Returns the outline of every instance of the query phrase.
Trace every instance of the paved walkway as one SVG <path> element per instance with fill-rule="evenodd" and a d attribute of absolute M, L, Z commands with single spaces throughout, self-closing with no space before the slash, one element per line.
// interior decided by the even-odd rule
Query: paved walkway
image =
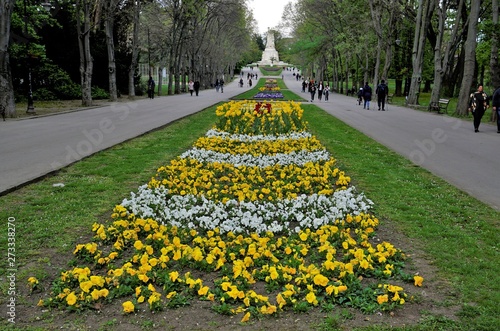
<path fill-rule="evenodd" d="M 370 110 L 365 110 L 357 104 L 356 98 L 337 94 L 330 94 L 329 102 L 319 102 L 316 97 L 313 103 L 352 127 L 360 131 L 453 185 L 496 209 L 500 211 L 500 141 L 500 134 L 496 133 L 497 129 L 484 116 L 479 133 L 475 133 L 472 122 L 425 111 L 419 111 L 403 107 L 388 105 L 385 111 L 378 111 L 376 100 L 371 102 Z M 285 82 L 292 91 L 308 100 L 310 99 L 309 93 L 301 93 L 301 82 L 297 82 L 291 71 L 284 71 Z"/>
<path fill-rule="evenodd" d="M 48 116 L 17 120 L 0 121 L 0 150 L 1 160 L 0 183 L 0 195 L 11 191 L 41 177 L 100 151 L 166 125 L 183 117 L 193 114 L 245 91 L 250 87 L 239 88 L 236 80 L 224 86 L 224 93 L 218 93 L 213 89 L 200 91 L 198 97 L 187 94 L 159 97 L 128 102 L 112 103 L 108 106 L 65 113 L 52 116 Z"/>
<path fill-rule="evenodd" d="M 226 86 L 223 93 L 217 93 L 213 90 L 201 91 L 198 97 L 186 94 L 114 104 L 104 107 L 38 118 L 0 122 L 0 153 L 1 157 L 0 194 L 4 194 L 92 154 L 163 126 L 245 91 L 248 87 L 240 88 L 235 80 Z M 324 110 L 443 179 L 496 209 L 500 210 L 500 176 L 496 175 L 500 168 L 500 136 L 493 125 L 482 123 L 479 133 L 474 133 L 471 122 L 440 115 L 389 105 L 387 112 L 363 110 L 356 102 L 355 98 L 331 93 L 329 102 L 313 102 Z M 302 94 L 300 82 L 296 81 L 291 71 L 284 71 L 284 80 L 291 90 L 309 100 L 308 94 Z M 376 109 L 376 105 L 372 103 L 372 109 Z"/>

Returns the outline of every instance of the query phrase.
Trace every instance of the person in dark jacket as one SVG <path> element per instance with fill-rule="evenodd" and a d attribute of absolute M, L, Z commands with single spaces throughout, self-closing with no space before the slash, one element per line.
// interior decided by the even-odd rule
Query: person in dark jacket
<path fill-rule="evenodd" d="M 376 91 L 378 106 L 378 110 L 380 111 L 382 107 L 382 111 L 385 111 L 385 105 L 386 99 L 388 92 L 388 88 L 383 79 L 380 84 L 377 86 Z"/>
<path fill-rule="evenodd" d="M 148 82 L 148 96 L 150 99 L 154 99 L 155 89 L 155 82 L 152 77 L 153 76 L 150 76 Z"/>
<path fill-rule="evenodd" d="M 482 118 L 485 112 L 489 105 L 488 97 L 483 90 L 483 86 L 479 85 L 477 91 L 471 94 L 469 100 L 469 108 L 468 110 L 472 112 L 474 119 L 474 126 L 475 132 L 479 132 L 478 128 L 479 128 Z"/>
<path fill-rule="evenodd" d="M 365 87 L 364 85 L 363 90 L 364 108 L 362 109 L 367 109 L 369 110 L 371 98 L 372 96 L 372 89 L 369 85 L 368 82 L 365 82 Z"/>
<path fill-rule="evenodd" d="M 361 105 L 361 103 L 363 100 L 363 88 L 360 88 L 357 94 L 358 100 L 358 105 Z"/>
<path fill-rule="evenodd" d="M 312 83 L 310 84 L 310 88 L 311 102 L 315 101 L 314 100 L 314 99 L 316 92 L 316 85 Z"/>
<path fill-rule="evenodd" d="M 195 81 L 193 86 L 194 88 L 194 90 L 197 97 L 199 95 L 200 83 L 199 81 Z"/>

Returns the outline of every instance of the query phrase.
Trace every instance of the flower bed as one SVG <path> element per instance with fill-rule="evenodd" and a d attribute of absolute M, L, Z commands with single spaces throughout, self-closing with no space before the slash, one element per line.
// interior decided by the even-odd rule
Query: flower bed
<path fill-rule="evenodd" d="M 258 93 L 253 97 L 256 99 L 280 99 L 284 98 L 283 94 L 280 92 L 273 92 L 263 91 Z"/>
<path fill-rule="evenodd" d="M 392 310 L 404 304 L 409 298 L 403 288 L 389 283 L 395 278 L 420 286 L 424 278 L 407 274 L 403 271 L 405 254 L 388 242 L 375 244 L 370 241 L 380 221 L 369 212 L 373 203 L 350 184 L 350 178 L 335 166 L 336 161 L 306 129 L 299 103 L 260 103 L 245 101 L 225 104 L 217 109 L 218 123 L 189 150 L 159 169 L 151 181 L 114 208 L 110 224 L 95 223 L 92 229 L 95 235 L 92 242 L 77 245 L 74 251 L 79 266 L 63 272 L 54 284 L 51 298 L 39 301 L 41 306 L 80 310 L 116 299 L 122 300 L 123 313 L 129 313 L 148 307 L 153 311 L 184 306 L 194 299 L 212 301 L 214 311 L 225 314 L 242 314 L 241 322 L 247 322 L 251 316 L 272 315 L 284 310 L 303 312 L 317 306 L 344 305 L 357 308 L 367 313 Z M 263 284 L 266 292 L 257 292 L 258 284 Z M 36 284 L 36 279 L 30 277 L 30 284 Z"/>

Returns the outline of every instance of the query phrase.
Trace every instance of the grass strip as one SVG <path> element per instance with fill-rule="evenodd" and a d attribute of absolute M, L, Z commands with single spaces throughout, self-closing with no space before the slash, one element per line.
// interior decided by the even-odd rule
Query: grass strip
<path fill-rule="evenodd" d="M 500 218 L 500 213 L 414 164 L 313 105 L 303 105 L 305 120 L 309 122 L 310 130 L 341 163 L 340 168 L 346 169 L 355 186 L 366 193 L 367 197 L 374 201 L 374 213 L 377 217 L 421 244 L 422 249 L 439 269 L 443 277 L 447 278 L 461 295 L 459 299 L 463 307 L 461 314 L 463 318 L 459 330 L 494 330 L 500 325 L 498 307 L 500 300 L 499 277 L 498 225 Z"/>
<path fill-rule="evenodd" d="M 375 213 L 377 217 L 408 236 L 417 240 L 425 253 L 432 258 L 433 262 L 461 295 L 459 299 L 463 306 L 461 323 L 439 322 L 438 318 L 433 320 L 433 327 L 439 323 L 441 330 L 495 330 L 499 323 L 498 305 L 500 293 L 498 286 L 498 223 L 500 213 L 485 205 L 379 144 L 312 105 L 305 105 L 305 118 L 310 124 L 310 129 L 334 155 L 354 180 L 354 184 L 375 202 Z M 47 257 L 56 254 L 70 255 L 76 242 L 85 242 L 90 236 L 90 227 L 97 220 L 108 219 L 112 208 L 140 185 L 148 181 L 157 168 L 187 149 L 212 126 L 216 119 L 214 107 L 178 121 L 162 129 L 96 154 L 63 170 L 58 173 L 0 198 L 0 219 L 16 218 L 16 260 L 19 267 L 18 282 L 23 285 L 29 275 L 42 279 L 47 278 L 45 267 L 53 262 Z M 427 330 L 429 325 L 424 323 L 404 330 Z M 1 247 L 7 247 L 7 236 L 1 236 L 0 243 Z M 6 299 L 6 282 L 2 282 L 1 292 Z M 389 330 L 377 325 L 369 330 Z M 64 183 L 65 187 L 52 187 L 56 183 Z M 4 233 L 7 233 L 7 222 L 3 222 Z M 5 275 L 5 269 L 0 269 L 0 275 Z M 58 269 L 67 265 L 57 265 Z"/>

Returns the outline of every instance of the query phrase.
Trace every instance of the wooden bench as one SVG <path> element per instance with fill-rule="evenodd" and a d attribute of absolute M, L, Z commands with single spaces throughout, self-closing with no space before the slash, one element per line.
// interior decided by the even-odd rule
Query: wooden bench
<path fill-rule="evenodd" d="M 432 111 L 437 111 L 438 114 L 440 114 L 443 110 L 446 114 L 447 112 L 448 105 L 450 101 L 449 99 L 439 99 L 439 101 L 437 102 L 431 102 L 429 105 L 429 112 Z"/>
<path fill-rule="evenodd" d="M 387 97 L 387 102 L 388 104 L 392 103 L 392 100 L 394 96 L 394 93 L 390 94 L 388 94 Z"/>

